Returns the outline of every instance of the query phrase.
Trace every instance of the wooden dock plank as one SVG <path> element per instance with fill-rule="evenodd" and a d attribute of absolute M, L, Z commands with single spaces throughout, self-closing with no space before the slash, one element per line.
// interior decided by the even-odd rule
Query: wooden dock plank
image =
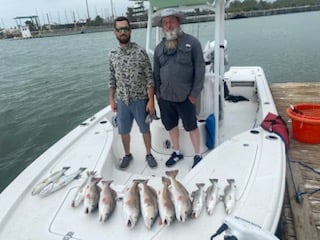
<path fill-rule="evenodd" d="M 297 240 L 314 239 L 319 239 L 317 230 L 314 218 L 311 213 L 312 211 L 309 201 L 303 195 L 296 197 L 296 188 L 298 189 L 298 193 L 305 192 L 304 185 L 304 180 L 300 169 L 297 163 L 293 163 L 291 166 L 291 171 L 294 179 L 292 179 L 289 168 L 289 165 L 287 165 L 287 177 L 286 175 L 287 185 L 286 183 L 291 208 L 293 217 L 293 223 L 295 228 L 296 238 Z M 295 199 L 299 198 L 301 202 L 299 202 Z"/>
<path fill-rule="evenodd" d="M 320 173 L 320 144 L 307 144 L 296 141 L 292 137 L 291 119 L 286 115 L 286 110 L 291 104 L 306 103 L 320 103 L 320 83 L 313 82 L 311 83 L 276 83 L 269 85 L 276 104 L 278 112 L 288 124 L 290 136 L 290 147 L 288 155 L 292 162 L 291 166 L 294 178 L 295 184 L 299 186 L 300 192 L 306 191 L 308 192 L 315 191 L 320 188 L 320 175 L 304 166 L 310 166 Z M 313 194 L 305 194 L 301 196 L 302 203 L 296 202 L 294 185 L 290 176 L 289 171 L 287 171 L 287 187 L 286 200 L 283 208 L 281 222 L 283 240 L 308 239 L 320 239 L 320 191 Z"/>

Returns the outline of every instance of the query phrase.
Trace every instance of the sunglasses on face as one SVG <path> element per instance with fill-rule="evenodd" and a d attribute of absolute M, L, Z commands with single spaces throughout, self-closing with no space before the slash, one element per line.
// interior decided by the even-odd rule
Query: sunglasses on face
<path fill-rule="evenodd" d="M 119 33 L 125 33 L 130 31 L 130 28 L 128 27 L 115 27 L 115 30 Z"/>

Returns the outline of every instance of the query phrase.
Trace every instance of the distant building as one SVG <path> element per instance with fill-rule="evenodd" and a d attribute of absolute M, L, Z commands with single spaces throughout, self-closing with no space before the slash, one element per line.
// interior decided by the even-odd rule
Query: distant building
<path fill-rule="evenodd" d="M 137 1 L 134 3 L 134 7 L 131 7 L 127 8 L 127 15 L 130 21 L 133 22 L 140 22 L 147 21 L 147 9 L 145 9 L 143 2 L 144 1 Z"/>
<path fill-rule="evenodd" d="M 40 25 L 38 16 L 18 16 L 20 17 L 15 17 L 14 19 L 16 22 L 17 26 L 21 33 L 21 37 L 24 38 L 31 38 L 33 37 L 31 32 L 34 31 L 39 31 L 40 27 Z M 26 21 L 23 21 L 24 20 Z"/>

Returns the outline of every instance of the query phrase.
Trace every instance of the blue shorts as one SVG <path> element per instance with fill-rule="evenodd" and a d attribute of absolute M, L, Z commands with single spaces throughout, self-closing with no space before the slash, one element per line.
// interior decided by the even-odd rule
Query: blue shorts
<path fill-rule="evenodd" d="M 122 101 L 118 99 L 117 100 L 117 121 L 118 131 L 120 135 L 127 134 L 131 132 L 133 121 L 133 119 L 135 119 L 139 128 L 141 133 L 145 133 L 149 132 L 149 124 L 145 122 L 145 117 L 146 119 L 147 113 L 146 108 L 147 100 L 136 100 L 132 102 L 127 105 Z"/>
<path fill-rule="evenodd" d="M 158 99 L 158 104 L 160 109 L 161 115 L 161 119 L 163 124 L 168 131 L 172 129 L 178 125 L 179 117 L 181 118 L 183 125 L 184 129 L 187 131 L 191 131 L 197 128 L 196 108 L 194 104 L 192 104 L 188 98 L 183 102 L 175 102 L 167 101 L 163 99 L 159 98 L 161 99 Z"/>

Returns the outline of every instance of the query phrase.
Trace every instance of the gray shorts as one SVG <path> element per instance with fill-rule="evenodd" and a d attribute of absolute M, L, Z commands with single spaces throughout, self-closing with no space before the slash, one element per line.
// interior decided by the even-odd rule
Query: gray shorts
<path fill-rule="evenodd" d="M 133 119 L 135 119 L 139 128 L 140 132 L 143 133 L 149 132 L 149 124 L 145 122 L 145 119 L 148 113 L 146 112 L 146 108 L 147 100 L 136 100 L 132 102 L 127 105 L 122 101 L 118 99 L 117 100 L 117 121 L 118 131 L 120 135 L 127 134 L 131 132 L 133 121 Z"/>

